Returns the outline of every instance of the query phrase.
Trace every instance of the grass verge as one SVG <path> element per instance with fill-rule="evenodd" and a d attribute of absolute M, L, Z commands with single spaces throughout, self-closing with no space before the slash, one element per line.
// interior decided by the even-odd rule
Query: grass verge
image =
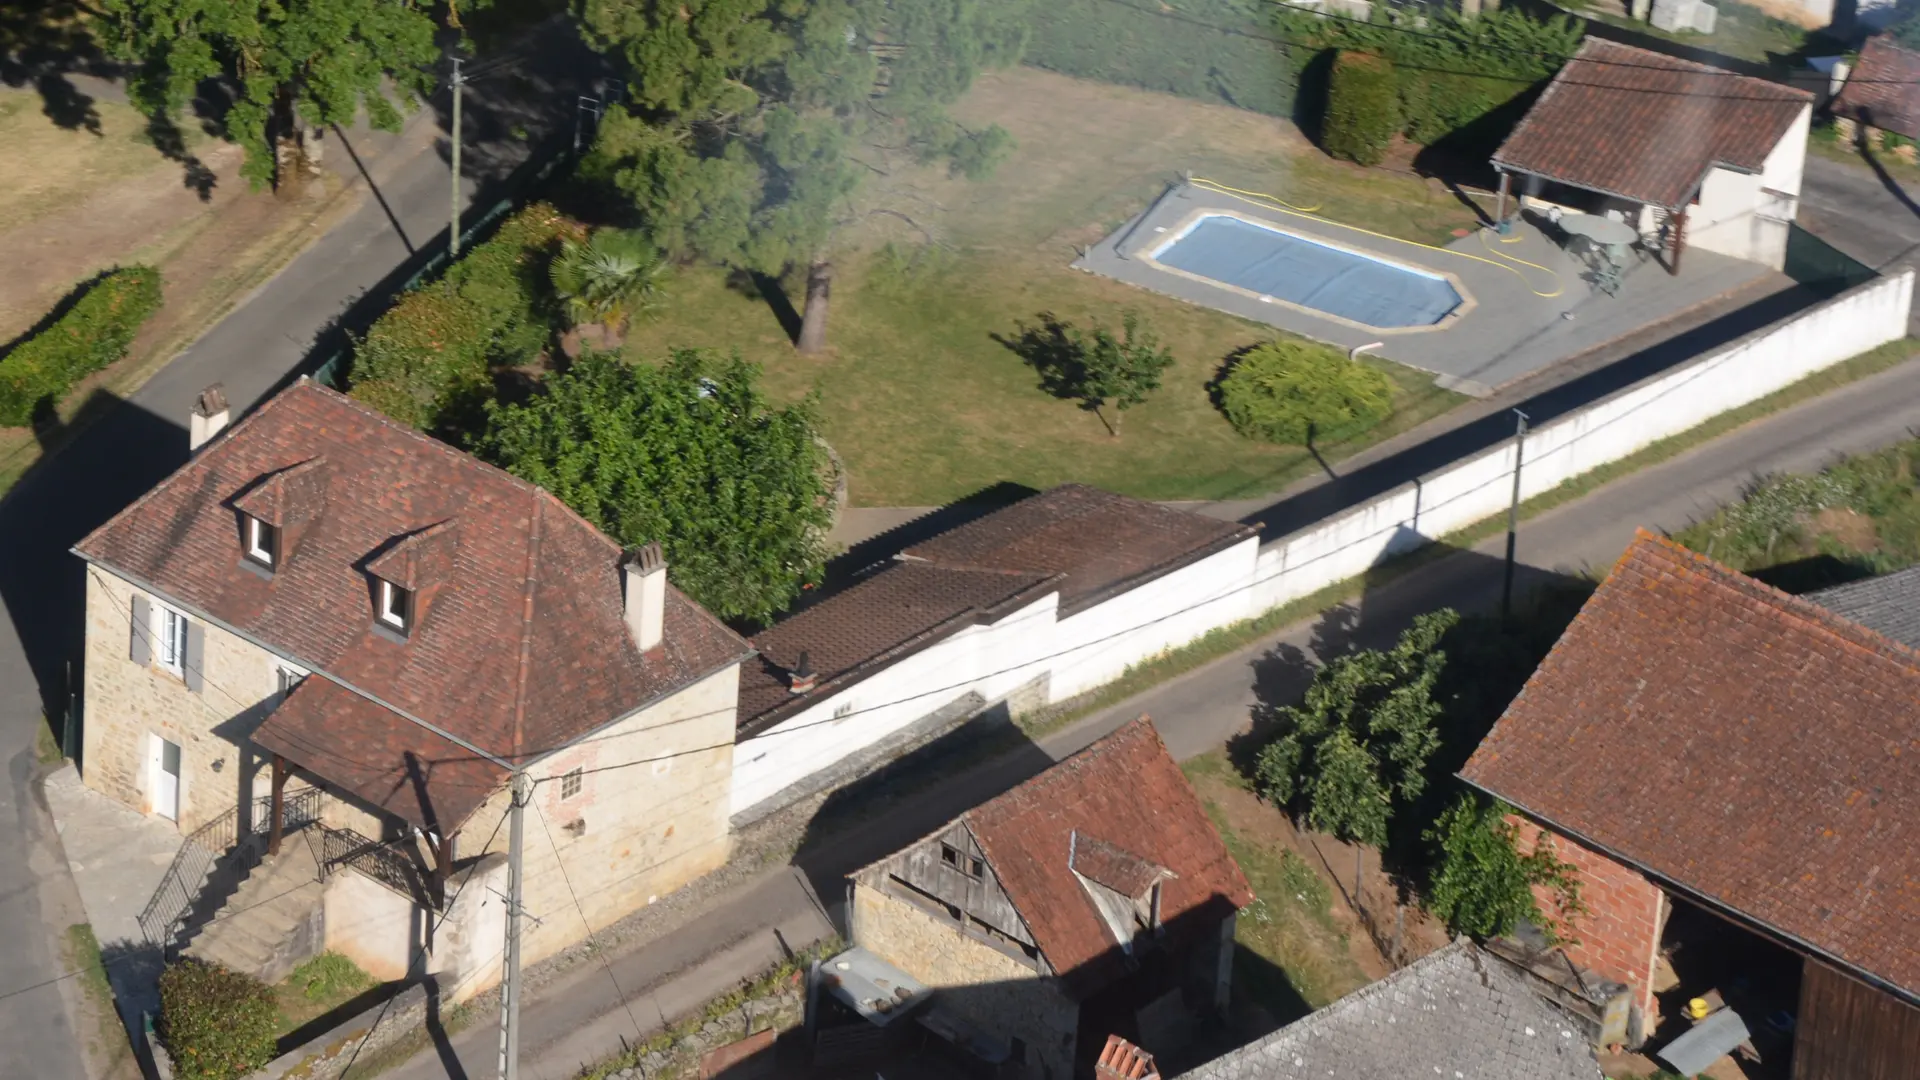
<path fill-rule="evenodd" d="M 132 1049 L 119 1018 L 97 936 L 90 924 L 72 924 L 65 930 L 63 946 L 64 959 L 69 970 L 76 971 L 90 1021 L 83 1021 L 81 1027 L 90 1052 L 87 1056 L 98 1071 L 96 1075 L 115 1077 L 134 1070 Z"/>
<path fill-rule="evenodd" d="M 375 985 L 375 981 L 348 958 L 336 952 L 326 951 L 300 964 L 273 989 L 280 1009 L 281 1022 L 277 1034 L 284 1035 L 344 1004 Z"/>

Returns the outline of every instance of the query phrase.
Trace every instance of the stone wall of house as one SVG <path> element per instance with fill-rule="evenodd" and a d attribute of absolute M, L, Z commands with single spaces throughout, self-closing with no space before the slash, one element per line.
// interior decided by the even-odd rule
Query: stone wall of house
<path fill-rule="evenodd" d="M 181 678 L 152 664 L 135 664 L 131 659 L 133 597 L 144 594 L 132 584 L 92 565 L 87 570 L 86 635 L 82 685 L 84 716 L 82 779 L 87 786 L 148 814 L 155 811 L 151 761 L 157 736 L 181 747 L 178 824 L 184 833 L 237 806 L 246 795 L 267 795 L 270 786 L 269 769 L 240 749 L 252 732 L 278 702 L 280 661 L 266 650 L 203 622 L 202 688 L 196 693 Z"/>
<path fill-rule="evenodd" d="M 1640 873 L 1566 837 L 1549 833 L 1556 856 L 1575 867 L 1582 885 L 1581 898 L 1587 909 L 1565 930 L 1574 941 L 1565 950 L 1573 963 L 1631 987 L 1634 1004 L 1645 1019 L 1645 1030 L 1652 1030 L 1654 1015 L 1653 987 L 1660 940 L 1670 905 L 1661 889 Z M 1510 818 L 1519 829 L 1515 846 L 1523 853 L 1530 853 L 1546 831 L 1516 815 Z M 1552 911 L 1550 897 L 1542 889 L 1537 893 L 1543 911 Z"/>
<path fill-rule="evenodd" d="M 1079 1007 L 1061 992 L 1056 981 L 1042 976 L 1028 964 L 962 933 L 959 927 L 869 886 L 855 884 L 850 916 L 853 943 L 869 950 L 926 985 L 941 990 L 939 1002 L 989 1037 L 1018 1038 L 1024 1043 L 1028 1074 L 1036 1080 L 1072 1080 Z"/>
<path fill-rule="evenodd" d="M 418 977 L 422 972 L 413 968 L 420 958 L 428 924 L 428 912 L 403 895 L 348 867 L 338 867 L 331 871 L 322 892 L 325 949 L 345 955 L 378 981 L 386 982 Z"/>
<path fill-rule="evenodd" d="M 728 818 L 739 668 L 735 665 L 528 767 L 537 787 L 526 811 L 523 895 L 527 912 L 542 921 L 525 924 L 522 953 L 525 965 L 538 962 L 726 863 L 730 848 Z M 508 850 L 509 834 L 502 822 L 510 801 L 505 788 L 471 817 L 458 836 L 458 858 Z M 499 978 L 497 963 L 492 974 L 459 989 L 464 996 L 489 987 Z M 568 796 L 564 777 L 580 769 L 578 792 Z M 465 875 L 455 874 L 450 891 Z"/>

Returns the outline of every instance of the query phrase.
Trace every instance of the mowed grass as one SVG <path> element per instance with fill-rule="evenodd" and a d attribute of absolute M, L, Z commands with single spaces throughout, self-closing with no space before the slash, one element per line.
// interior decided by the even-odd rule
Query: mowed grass
<path fill-rule="evenodd" d="M 98 135 L 84 128 L 61 128 L 44 113 L 41 96 L 34 91 L 0 89 L 0 176 L 0 232 L 15 228 L 54 209 L 72 206 L 96 190 L 167 163 L 146 135 L 147 120 L 130 106 L 104 101 L 94 102 L 101 123 Z M 205 141 L 196 131 L 189 134 L 189 144 Z"/>
<path fill-rule="evenodd" d="M 970 182 L 934 169 L 889 164 L 865 186 L 861 222 L 843 234 L 832 301 L 829 351 L 818 357 L 799 357 L 767 304 L 750 289 L 738 290 L 718 270 L 694 269 L 677 276 L 666 317 L 629 333 L 628 355 L 653 360 L 673 345 L 736 349 L 765 367 L 770 391 L 791 400 L 819 388 L 825 434 L 849 465 L 851 498 L 857 505 L 934 505 L 1006 480 L 1039 488 L 1071 480 L 1155 499 L 1223 499 L 1267 494 L 1320 467 L 1304 448 L 1264 445 L 1238 437 L 1211 402 L 1208 388 L 1229 353 L 1278 335 L 1277 330 L 1070 269 L 1079 249 L 1098 240 L 1159 195 L 1181 170 L 1319 209 L 1326 216 L 1434 244 L 1473 222 L 1470 212 L 1442 189 L 1410 176 L 1355 168 L 1329 160 L 1284 122 L 1243 111 L 1023 69 L 985 75 L 955 111 L 970 127 L 999 122 L 1019 144 L 988 180 Z M 1117 326 L 1127 308 L 1138 312 L 1177 357 L 1159 392 L 1124 416 L 1116 439 L 1092 413 L 1042 392 L 1034 371 L 1003 343 L 1045 311 L 1080 325 Z M 1354 445 L 1319 447 L 1332 460 L 1450 409 L 1463 398 L 1432 386 L 1430 375 L 1374 360 L 1395 381 L 1396 415 Z M 874 254 L 885 244 L 917 252 L 935 240 L 923 269 L 903 276 Z"/>

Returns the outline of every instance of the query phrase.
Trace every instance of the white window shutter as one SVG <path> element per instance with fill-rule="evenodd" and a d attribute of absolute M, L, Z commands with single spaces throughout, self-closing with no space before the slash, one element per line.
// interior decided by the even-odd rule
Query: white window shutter
<path fill-rule="evenodd" d="M 131 609 L 131 639 L 129 657 L 134 664 L 147 665 L 152 661 L 152 641 L 151 610 L 148 598 L 142 594 L 135 593 L 132 598 Z"/>
<path fill-rule="evenodd" d="M 186 648 L 182 663 L 182 676 L 188 689 L 195 693 L 201 693 L 203 685 L 204 625 L 187 619 Z"/>

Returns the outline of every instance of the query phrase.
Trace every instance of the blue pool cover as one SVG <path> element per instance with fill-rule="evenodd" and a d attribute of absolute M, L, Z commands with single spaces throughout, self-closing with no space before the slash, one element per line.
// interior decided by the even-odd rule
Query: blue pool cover
<path fill-rule="evenodd" d="M 1422 326 L 1434 324 L 1461 303 L 1461 297 L 1446 278 L 1332 247 L 1226 215 L 1209 214 L 1157 250 L 1152 257 L 1163 265 L 1369 326 L 1387 328 Z"/>

